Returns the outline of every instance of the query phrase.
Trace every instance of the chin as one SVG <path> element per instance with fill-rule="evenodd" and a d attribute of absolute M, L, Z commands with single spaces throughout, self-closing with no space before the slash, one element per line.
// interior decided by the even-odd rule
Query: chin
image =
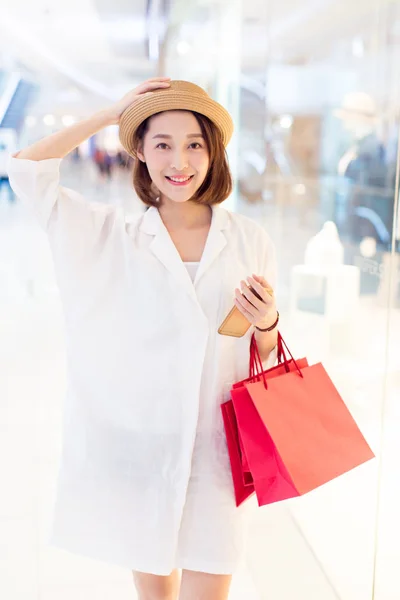
<path fill-rule="evenodd" d="M 162 196 L 168 200 L 168 201 L 173 202 L 178 204 L 182 204 L 188 202 L 193 196 L 193 194 L 186 196 L 178 196 L 173 194 L 169 194 L 162 192 Z"/>
<path fill-rule="evenodd" d="M 190 201 L 198 190 L 198 186 L 194 189 L 187 190 L 181 189 L 182 190 L 176 189 L 178 190 L 165 189 L 165 186 L 159 187 L 162 197 L 166 198 L 170 201 L 177 203 L 184 203 Z"/>

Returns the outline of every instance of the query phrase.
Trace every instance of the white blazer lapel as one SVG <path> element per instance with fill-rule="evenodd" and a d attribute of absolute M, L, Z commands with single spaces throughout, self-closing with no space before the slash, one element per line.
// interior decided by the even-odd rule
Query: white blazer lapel
<path fill-rule="evenodd" d="M 196 285 L 199 280 L 216 259 L 227 244 L 227 240 L 224 231 L 229 227 L 229 215 L 227 211 L 215 204 L 212 208 L 213 213 L 211 225 L 201 260 L 198 271 L 197 271 L 194 283 Z"/>
<path fill-rule="evenodd" d="M 178 283 L 184 288 L 191 297 L 197 301 L 195 290 L 189 274 L 159 214 L 157 208 L 151 207 L 144 215 L 140 230 L 143 232 L 154 236 L 149 248 L 157 258 L 174 277 Z"/>
<path fill-rule="evenodd" d="M 157 208 L 153 207 L 149 208 L 145 214 L 141 223 L 140 230 L 145 233 L 154 236 L 149 248 L 175 278 L 179 284 L 183 286 L 190 296 L 197 301 L 194 284 L 195 286 L 198 281 L 218 256 L 226 245 L 227 241 L 223 232 L 229 225 L 229 216 L 226 210 L 218 206 L 212 206 L 212 219 L 210 229 L 194 283 L 193 284 L 185 266 L 159 214 Z"/>

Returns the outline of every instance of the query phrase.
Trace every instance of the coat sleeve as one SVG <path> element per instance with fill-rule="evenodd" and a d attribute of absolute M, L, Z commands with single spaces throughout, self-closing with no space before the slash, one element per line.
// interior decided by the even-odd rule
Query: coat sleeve
<path fill-rule="evenodd" d="M 33 215 L 43 229 L 48 232 L 52 228 L 62 227 L 70 224 L 78 229 L 89 228 L 86 232 L 90 234 L 90 228 L 95 228 L 99 226 L 107 215 L 115 211 L 115 207 L 95 202 L 88 202 L 80 193 L 60 185 L 60 168 L 62 159 L 55 158 L 38 161 L 16 158 L 17 153 L 10 157 L 8 164 L 8 174 L 11 187 L 22 202 Z"/>
<path fill-rule="evenodd" d="M 57 274 L 61 272 L 77 283 L 84 277 L 88 276 L 89 270 L 101 255 L 116 227 L 117 217 L 121 208 L 95 202 L 90 202 L 79 193 L 60 184 L 60 167 L 62 159 L 55 158 L 36 161 L 16 158 L 16 154 L 9 157 L 8 170 L 10 185 L 25 207 L 48 237 Z"/>

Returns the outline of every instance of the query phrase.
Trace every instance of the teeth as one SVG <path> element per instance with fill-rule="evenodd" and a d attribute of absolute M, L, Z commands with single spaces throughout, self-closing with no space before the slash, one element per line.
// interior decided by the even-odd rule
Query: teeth
<path fill-rule="evenodd" d="M 171 180 L 177 182 L 184 182 L 189 180 L 190 178 L 191 177 L 181 178 L 170 177 Z"/>

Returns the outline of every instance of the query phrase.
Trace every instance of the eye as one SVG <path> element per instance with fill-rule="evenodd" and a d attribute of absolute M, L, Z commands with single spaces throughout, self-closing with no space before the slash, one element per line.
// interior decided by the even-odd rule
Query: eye
<path fill-rule="evenodd" d="M 190 144 L 190 147 L 194 147 L 195 146 L 194 150 L 195 149 L 198 149 L 203 147 L 197 142 L 192 142 L 194 143 Z"/>
<path fill-rule="evenodd" d="M 164 149 L 168 147 L 166 143 L 161 143 L 157 145 L 156 148 Z"/>

